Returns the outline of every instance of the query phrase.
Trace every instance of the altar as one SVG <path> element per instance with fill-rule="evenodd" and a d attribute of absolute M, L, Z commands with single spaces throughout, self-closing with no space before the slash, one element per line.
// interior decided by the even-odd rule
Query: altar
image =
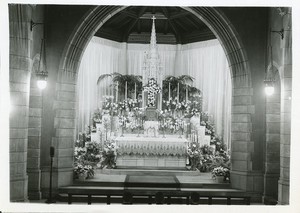
<path fill-rule="evenodd" d="M 211 136 L 205 133 L 206 127 L 201 124 L 201 119 L 200 115 L 202 103 L 201 102 L 200 90 L 188 84 L 193 78 L 186 75 L 176 77 L 172 76 L 166 76 L 160 62 L 156 41 L 154 17 L 153 18 L 150 45 L 149 50 L 145 52 L 143 63 L 141 69 L 142 76 L 135 76 L 132 80 L 128 81 L 133 75 L 125 76 L 117 75 L 114 93 L 115 91 L 115 96 L 105 97 L 102 104 L 102 109 L 93 116 L 94 127 L 91 133 L 91 141 L 99 143 L 101 148 L 109 150 L 112 146 L 110 144 L 115 143 L 115 149 L 112 151 L 114 158 L 108 160 L 118 167 L 149 168 L 178 169 L 185 169 L 188 161 L 188 151 L 189 143 L 198 143 L 199 146 L 206 145 L 210 145 Z M 124 88 L 124 97 L 123 95 L 119 88 Z M 131 99 L 127 95 L 132 94 Z"/>
<path fill-rule="evenodd" d="M 118 137 L 115 139 L 117 147 L 118 147 L 116 164 L 117 168 L 126 166 L 133 167 L 160 168 L 185 168 L 187 158 L 186 154 L 187 152 L 188 140 L 184 138 L 179 138 L 178 135 L 166 135 L 165 139 L 162 136 L 158 137 L 147 137 L 142 134 L 139 138 L 135 135 L 126 135 L 123 137 Z"/>

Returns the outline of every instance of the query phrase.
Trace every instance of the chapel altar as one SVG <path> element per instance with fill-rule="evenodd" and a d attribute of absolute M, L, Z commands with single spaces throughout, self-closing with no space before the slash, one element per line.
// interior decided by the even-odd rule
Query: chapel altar
<path fill-rule="evenodd" d="M 123 167 L 164 168 L 185 168 L 188 161 L 187 151 L 190 143 L 195 142 L 201 145 L 210 145 L 211 136 L 205 134 L 205 126 L 201 125 L 201 101 L 198 100 L 199 96 L 192 94 L 191 91 L 200 92 L 187 84 L 187 78 L 184 83 L 177 81 L 174 86 L 174 77 L 166 77 L 163 71 L 161 64 L 156 42 L 155 23 L 155 17 L 153 17 L 151 36 L 149 50 L 145 53 L 142 71 L 141 82 L 143 86 L 140 94 L 138 94 L 138 82 L 134 81 L 134 90 L 132 99 L 128 98 L 130 82 L 125 81 L 125 86 L 124 99 L 120 101 L 121 97 L 119 88 L 121 88 L 119 83 L 123 78 L 119 78 L 116 84 L 116 92 L 115 96 L 105 98 L 102 105 L 102 110 L 93 118 L 94 122 L 94 128 L 91 134 L 91 140 L 103 145 L 108 141 L 114 141 L 117 148 L 116 167 Z M 175 98 L 174 91 L 176 92 Z"/>

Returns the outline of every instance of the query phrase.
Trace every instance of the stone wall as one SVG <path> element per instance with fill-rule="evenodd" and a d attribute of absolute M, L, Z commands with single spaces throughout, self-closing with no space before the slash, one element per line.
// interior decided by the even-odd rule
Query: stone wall
<path fill-rule="evenodd" d="M 28 132 L 29 104 L 29 92 L 31 68 L 31 61 L 30 53 L 32 45 L 32 35 L 30 32 L 30 22 L 32 14 L 32 8 L 27 5 L 9 5 L 9 12 L 10 53 L 9 66 L 9 76 L 10 88 L 11 104 L 12 110 L 10 116 L 10 175 L 10 197 L 12 201 L 23 201 L 27 200 L 28 178 L 26 170 L 27 166 L 27 150 L 28 134 L 32 132 Z"/>
<path fill-rule="evenodd" d="M 26 5 L 11 5 L 9 9 L 10 13 L 10 89 L 14 111 L 11 115 L 10 122 L 10 157 L 11 179 L 11 201 L 27 200 L 27 183 L 29 184 L 29 192 L 31 199 L 38 198 L 48 196 L 50 159 L 49 154 L 49 146 L 55 146 L 54 171 L 53 185 L 55 189 L 60 186 L 72 184 L 73 143 L 75 138 L 76 110 L 76 89 L 77 71 L 81 56 L 89 40 L 93 34 L 113 13 L 119 11 L 122 7 L 100 7 L 96 9 L 92 6 L 65 6 L 54 5 L 45 7 L 45 27 L 47 70 L 49 74 L 47 89 L 41 93 L 36 90 L 34 83 L 30 86 L 30 75 L 32 59 L 36 54 L 35 47 L 40 41 L 30 31 L 30 21 L 32 17 L 33 7 Z M 269 170 L 272 166 L 272 150 L 267 147 L 272 143 L 271 134 L 273 116 L 267 115 L 267 136 L 265 123 L 265 97 L 263 93 L 263 82 L 265 70 L 265 58 L 267 43 L 267 8 L 221 8 L 217 10 L 210 8 L 189 8 L 193 13 L 206 20 L 208 25 L 218 36 L 229 61 L 232 76 L 233 88 L 232 117 L 232 187 L 246 190 L 260 199 L 264 190 L 263 174 L 266 166 Z M 291 35 L 287 34 L 280 47 L 279 55 L 273 58 L 280 64 L 281 84 L 280 166 L 279 199 L 282 204 L 288 203 L 289 177 L 290 115 L 291 77 Z M 264 150 L 265 145 L 268 149 L 267 160 L 265 165 Z M 31 179 L 27 182 L 27 172 Z M 215 19 L 220 16 L 220 20 Z"/>

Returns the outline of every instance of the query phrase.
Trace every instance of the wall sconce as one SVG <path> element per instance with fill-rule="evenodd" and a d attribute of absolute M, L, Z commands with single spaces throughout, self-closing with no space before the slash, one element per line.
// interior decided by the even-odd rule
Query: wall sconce
<path fill-rule="evenodd" d="M 47 84 L 47 81 L 48 73 L 43 71 L 38 72 L 36 73 L 37 79 L 37 84 L 38 88 L 42 90 L 46 88 Z"/>
<path fill-rule="evenodd" d="M 264 80 L 265 86 L 265 92 L 267 96 L 269 96 L 273 95 L 275 90 L 274 85 L 274 80 Z"/>
<path fill-rule="evenodd" d="M 46 88 L 47 84 L 48 72 L 46 70 L 45 56 L 45 52 L 44 48 L 45 44 L 44 39 L 42 39 L 41 44 L 40 56 L 39 65 L 37 71 L 36 70 L 37 84 L 38 88 L 42 90 Z M 42 62 L 42 67 L 41 65 Z"/>
<path fill-rule="evenodd" d="M 270 31 L 273 33 L 276 33 L 280 35 L 282 40 L 284 39 L 284 30 L 285 32 L 283 25 L 283 20 L 284 16 L 288 14 L 288 12 L 282 10 L 282 8 L 278 7 L 277 10 L 278 10 L 280 17 L 281 15 L 282 26 L 281 30 L 278 31 L 274 30 Z"/>
<path fill-rule="evenodd" d="M 272 44 L 271 35 L 269 34 L 270 35 L 269 40 L 268 50 L 267 57 L 268 55 L 271 58 L 269 59 L 270 63 L 271 66 L 269 70 L 268 65 L 265 72 L 265 77 L 264 81 L 265 87 L 265 93 L 268 97 L 269 96 L 273 95 L 275 90 L 274 85 L 275 81 L 273 69 L 273 65 L 272 48 Z M 267 63 L 268 61 L 268 57 L 267 58 Z M 272 32 L 270 29 L 270 33 Z"/>

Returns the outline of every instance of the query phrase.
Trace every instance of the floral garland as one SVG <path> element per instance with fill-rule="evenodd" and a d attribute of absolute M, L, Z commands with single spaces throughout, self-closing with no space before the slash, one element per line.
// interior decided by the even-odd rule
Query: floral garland
<path fill-rule="evenodd" d="M 158 85 L 156 80 L 154 78 L 150 78 L 152 79 L 149 79 L 148 83 L 145 87 L 144 85 L 144 91 L 147 92 L 148 92 L 148 107 L 154 107 L 155 105 L 155 95 L 159 93 L 161 93 L 161 89 Z"/>

